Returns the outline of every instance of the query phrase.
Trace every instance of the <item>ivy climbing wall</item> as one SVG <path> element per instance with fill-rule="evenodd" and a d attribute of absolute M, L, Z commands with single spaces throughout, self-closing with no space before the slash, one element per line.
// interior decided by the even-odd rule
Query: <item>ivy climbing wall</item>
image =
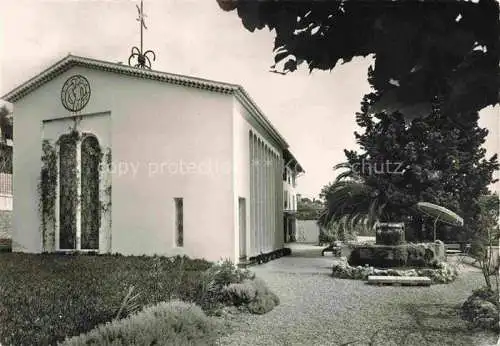
<path fill-rule="evenodd" d="M 95 251 L 101 253 L 111 252 L 111 150 L 106 128 L 108 116 L 95 116 L 87 118 L 83 117 L 62 119 L 44 124 L 44 139 L 42 143 L 42 165 L 39 186 L 39 202 L 41 237 L 44 252 L 51 252 L 60 250 Z"/>
<path fill-rule="evenodd" d="M 99 232 L 101 220 L 101 202 L 99 194 L 99 190 L 100 172 L 99 172 L 102 155 L 98 140 L 93 136 L 88 136 L 83 139 L 81 146 L 81 237 L 81 249 L 99 249 Z"/>
<path fill-rule="evenodd" d="M 44 251 L 52 252 L 56 249 L 55 238 L 56 206 L 56 191 L 58 179 L 57 154 L 56 155 L 55 145 L 48 139 L 42 141 L 42 160 L 41 177 L 38 185 L 39 199 L 40 197 L 39 205 L 41 234 L 42 238 L 42 243 Z"/>
<path fill-rule="evenodd" d="M 59 143 L 59 201 L 58 205 L 59 209 L 59 249 L 76 249 L 77 225 L 78 184 L 77 179 L 77 148 L 78 134 L 71 133 L 61 136 Z"/>

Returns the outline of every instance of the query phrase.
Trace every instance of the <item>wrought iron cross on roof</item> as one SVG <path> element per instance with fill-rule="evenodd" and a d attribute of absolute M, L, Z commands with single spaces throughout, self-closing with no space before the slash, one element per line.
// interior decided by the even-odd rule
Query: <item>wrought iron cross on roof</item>
<path fill-rule="evenodd" d="M 143 8 L 143 1 L 141 0 L 141 6 L 136 5 L 138 13 L 138 18 L 136 19 L 140 25 L 140 49 L 135 46 L 132 48 L 130 58 L 129 56 L 128 65 L 140 68 L 151 69 L 151 61 L 147 54 L 151 54 L 154 62 L 156 57 L 154 51 L 150 50 L 143 52 L 143 29 L 147 29 L 144 19 L 147 17 L 144 13 Z M 137 63 L 134 65 L 131 64 L 132 59 L 137 58 Z"/>

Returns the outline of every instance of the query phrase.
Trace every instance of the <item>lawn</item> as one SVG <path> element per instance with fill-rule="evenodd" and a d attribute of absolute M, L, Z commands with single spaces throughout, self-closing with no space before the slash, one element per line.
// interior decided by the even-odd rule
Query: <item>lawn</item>
<path fill-rule="evenodd" d="M 129 287 L 133 284 L 141 294 L 138 301 L 141 306 L 145 306 L 174 298 L 196 302 L 200 297 L 200 283 L 202 273 L 211 266 L 209 262 L 178 257 L 174 258 L 156 257 L 132 257 L 105 255 L 94 256 L 86 255 L 76 255 L 0 253 L 0 344 L 29 345 L 50 345 L 63 340 L 67 336 L 77 335 L 90 330 L 99 324 L 112 320 L 116 314 Z"/>

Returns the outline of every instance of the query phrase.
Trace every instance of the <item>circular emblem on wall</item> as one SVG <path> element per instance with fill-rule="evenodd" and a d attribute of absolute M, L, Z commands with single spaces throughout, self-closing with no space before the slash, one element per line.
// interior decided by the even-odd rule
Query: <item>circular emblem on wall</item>
<path fill-rule="evenodd" d="M 61 95 L 61 100 L 63 105 L 66 109 L 70 111 L 75 112 L 82 110 L 87 104 L 90 98 L 91 92 L 90 85 L 88 81 L 84 76 L 80 75 L 74 75 L 66 80 L 62 88 Z"/>

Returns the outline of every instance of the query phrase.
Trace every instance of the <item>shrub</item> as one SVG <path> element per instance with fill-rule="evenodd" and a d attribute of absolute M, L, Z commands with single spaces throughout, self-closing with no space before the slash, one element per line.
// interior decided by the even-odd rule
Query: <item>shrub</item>
<path fill-rule="evenodd" d="M 259 278 L 254 278 L 253 282 L 256 289 L 256 296 L 254 300 L 248 304 L 248 309 L 251 313 L 258 314 L 263 314 L 268 312 L 272 310 L 275 306 L 279 305 L 280 301 L 278 296 L 271 291 L 263 280 Z"/>
<path fill-rule="evenodd" d="M 499 303 L 498 298 L 499 300 L 498 292 L 492 290 L 487 287 L 483 287 L 473 291 L 473 293 L 471 297 L 475 297 L 491 302 L 491 303 L 499 305 Z"/>
<path fill-rule="evenodd" d="M 472 323 L 474 327 L 489 329 L 500 331 L 499 322 L 500 305 L 498 299 L 498 292 L 492 290 L 487 287 L 483 287 L 483 288 L 473 291 L 472 295 L 465 301 L 461 308 L 461 314 L 462 318 Z"/>
<path fill-rule="evenodd" d="M 218 262 L 204 272 L 198 285 L 198 290 L 195 301 L 200 305 L 210 314 L 214 313 L 220 306 L 230 303 L 230 299 L 225 289 L 226 286 L 233 284 L 239 284 L 246 280 L 252 279 L 256 276 L 251 271 L 239 268 L 229 260 L 223 260 Z"/>
<path fill-rule="evenodd" d="M 229 301 L 236 306 L 244 305 L 248 304 L 256 298 L 257 294 L 257 289 L 255 286 L 254 281 L 250 280 L 246 280 L 241 283 L 233 283 L 226 287 L 226 292 L 228 296 Z"/>
<path fill-rule="evenodd" d="M 207 275 L 209 276 L 214 280 L 216 285 L 222 287 L 228 285 L 232 283 L 240 283 L 247 279 L 252 279 L 256 276 L 252 272 L 246 269 L 242 269 L 230 261 L 231 260 L 226 259 L 218 262 L 207 270 Z"/>
<path fill-rule="evenodd" d="M 183 345 L 191 344 L 206 345 L 213 344 L 217 338 L 221 325 L 215 320 L 205 315 L 201 308 L 193 304 L 176 301 L 165 302 L 149 307 L 138 313 L 121 320 L 114 321 L 101 325 L 85 334 L 67 339 L 59 345 L 65 346 L 96 345 Z"/>
<path fill-rule="evenodd" d="M 247 308 L 249 312 L 256 314 L 263 314 L 269 312 L 280 303 L 278 296 L 271 291 L 263 280 L 259 278 L 256 278 L 252 280 L 246 280 L 241 283 L 228 285 L 225 290 L 229 301 L 236 306 L 242 306 Z"/>
<path fill-rule="evenodd" d="M 264 295 L 260 296 L 257 296 L 255 300 L 248 304 L 248 309 L 251 313 L 256 314 L 264 314 L 272 310 L 275 306 L 276 305 L 274 300 L 272 296 L 270 295 Z"/>

